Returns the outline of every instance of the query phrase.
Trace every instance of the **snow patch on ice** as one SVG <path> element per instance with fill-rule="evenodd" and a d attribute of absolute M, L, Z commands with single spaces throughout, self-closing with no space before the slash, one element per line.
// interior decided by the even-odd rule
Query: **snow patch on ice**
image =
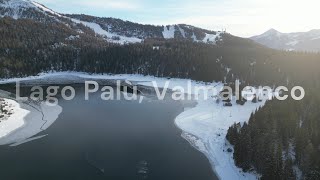
<path fill-rule="evenodd" d="M 23 143 L 29 138 L 45 130 L 52 125 L 62 111 L 62 108 L 59 106 L 49 106 L 42 102 L 38 105 L 33 104 L 30 102 L 17 102 L 13 100 L 5 99 L 11 104 L 13 104 L 14 114 L 10 116 L 7 120 L 0 123 L 0 145 L 4 145 L 16 143 Z"/>
<path fill-rule="evenodd" d="M 25 109 L 22 109 L 20 104 L 13 100 L 8 99 L 4 99 L 5 101 L 6 102 L 12 106 L 9 108 L 13 109 L 13 113 L 14 112 L 7 120 L 1 122 L 0 125 L 0 141 L 1 139 L 1 138 L 6 136 L 13 131 L 23 126 L 24 124 L 23 116 L 24 117 L 26 116 L 31 112 Z"/>
<path fill-rule="evenodd" d="M 195 148 L 204 153 L 207 153 L 205 144 L 198 138 L 195 136 L 194 136 L 191 134 L 184 132 L 183 132 L 181 136 L 185 139 Z"/>
<path fill-rule="evenodd" d="M 44 135 L 43 135 L 31 138 L 25 140 L 18 143 L 11 144 L 10 146 L 13 147 L 21 145 L 26 143 L 40 139 L 47 136 L 48 134 Z"/>

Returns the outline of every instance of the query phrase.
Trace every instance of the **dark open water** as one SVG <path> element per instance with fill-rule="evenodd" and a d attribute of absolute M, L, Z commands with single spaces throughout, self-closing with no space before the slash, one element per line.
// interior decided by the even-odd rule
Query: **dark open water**
<path fill-rule="evenodd" d="M 139 180 L 143 179 L 158 180 L 213 180 L 217 179 L 212 170 L 209 162 L 203 154 L 196 150 L 185 140 L 181 136 L 181 131 L 174 124 L 175 117 L 184 110 L 179 102 L 170 101 L 144 100 L 142 104 L 134 101 L 102 101 L 98 93 L 92 96 L 90 101 L 84 101 L 84 93 L 78 89 L 76 99 L 72 101 L 60 101 L 59 105 L 63 107 L 63 111 L 60 116 L 52 126 L 40 134 L 50 134 L 44 138 L 15 147 L 4 146 L 0 147 L 0 180 L 103 180 Z"/>

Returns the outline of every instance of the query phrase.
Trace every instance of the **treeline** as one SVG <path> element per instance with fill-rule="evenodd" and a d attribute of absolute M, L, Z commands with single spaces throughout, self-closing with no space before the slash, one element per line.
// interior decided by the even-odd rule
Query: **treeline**
<path fill-rule="evenodd" d="M 267 102 L 265 106 L 259 109 L 251 115 L 249 121 L 241 126 L 240 124 L 235 124 L 228 129 L 227 139 L 234 147 L 234 158 L 236 165 L 246 171 L 255 170 L 262 175 L 262 179 L 277 179 L 281 180 L 292 179 L 320 179 L 320 118 L 319 106 L 320 102 L 320 96 L 318 92 L 320 87 L 319 84 L 312 87 L 306 87 L 306 97 L 301 101 L 297 101 L 291 99 L 285 101 L 273 100 Z"/>
<path fill-rule="evenodd" d="M 301 101 L 295 101 L 291 98 L 285 101 L 273 100 L 267 102 L 265 106 L 259 109 L 251 115 L 248 123 L 240 124 L 235 124 L 228 130 L 227 139 L 234 147 L 233 155 L 236 165 L 246 171 L 252 171 L 254 170 L 262 175 L 261 179 L 277 179 L 281 180 L 292 179 L 320 179 L 320 115 L 319 111 L 320 97 L 318 92 L 320 88 L 320 72 L 319 68 L 320 59 L 318 53 L 272 51 L 264 50 L 264 52 L 255 51 L 255 53 L 267 55 L 263 61 L 256 61 L 253 66 L 257 67 L 250 72 L 254 74 L 252 82 L 258 82 L 263 79 L 271 85 L 281 80 L 279 85 L 284 85 L 289 88 L 295 86 L 302 86 L 306 92 L 306 97 Z M 267 63 L 269 68 L 264 68 Z"/>
<path fill-rule="evenodd" d="M 250 40 L 240 38 L 227 34 L 223 34 L 222 41 L 215 45 L 194 42 L 187 40 L 150 40 L 146 43 L 121 46 L 108 43 L 101 37 L 95 35 L 91 29 L 76 24 L 72 26 L 78 26 L 75 31 L 62 23 L 41 23 L 26 19 L 16 20 L 9 18 L 0 18 L 0 78 L 19 77 L 37 74 L 41 72 L 56 71 L 82 71 L 92 73 L 123 73 L 151 75 L 162 77 L 190 78 L 195 80 L 208 81 L 233 81 L 238 78 L 246 84 L 268 85 L 281 84 L 291 82 L 289 77 L 293 77 L 298 74 L 296 81 L 300 78 L 302 83 L 305 78 L 318 79 L 320 75 L 316 67 L 320 54 L 295 53 L 272 50 L 259 45 Z M 300 60 L 303 59 L 306 70 L 302 70 Z M 154 50 L 153 45 L 161 46 L 159 50 Z"/>

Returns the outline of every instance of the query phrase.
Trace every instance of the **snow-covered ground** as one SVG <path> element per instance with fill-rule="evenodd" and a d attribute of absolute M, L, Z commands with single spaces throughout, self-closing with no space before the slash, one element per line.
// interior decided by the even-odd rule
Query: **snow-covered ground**
<path fill-rule="evenodd" d="M 263 102 L 255 104 L 251 102 L 246 103 L 244 106 L 236 105 L 235 100 L 232 101 L 233 107 L 224 107 L 222 103 L 219 104 L 212 100 L 204 101 L 200 100 L 195 108 L 185 111 L 177 117 L 175 121 L 178 127 L 179 127 L 189 135 L 185 136 L 195 147 L 206 155 L 212 164 L 217 175 L 222 179 L 256 179 L 257 175 L 250 173 L 244 173 L 238 168 L 234 164 L 232 153 L 228 153 L 227 149 L 232 148 L 226 140 L 226 136 L 228 128 L 235 123 L 248 121 L 251 113 L 256 110 L 260 106 L 264 106 Z"/>
<path fill-rule="evenodd" d="M 55 15 L 59 17 L 62 17 L 59 13 L 55 12 L 52 10 L 44 6 L 39 3 L 33 1 L 27 0 L 11 0 L 7 1 L 4 1 L 0 3 L 0 7 L 7 8 L 11 10 L 2 15 L 0 15 L 0 17 L 6 16 L 10 16 L 15 19 L 17 19 L 21 18 L 21 17 L 23 10 L 26 10 L 30 8 L 38 9 L 44 13 L 50 16 L 53 15 Z"/>
<path fill-rule="evenodd" d="M 10 1 L 3 1 L 0 5 L 0 7 L 5 8 L 10 8 L 11 10 L 11 12 L 8 12 L 2 15 L 0 15 L 0 17 L 3 17 L 8 15 L 15 19 L 18 19 L 20 16 L 21 12 L 18 10 L 24 9 L 31 8 L 33 7 L 31 3 L 28 1 L 22 0 L 12 0 Z"/>
<path fill-rule="evenodd" d="M 178 30 L 185 39 L 186 37 L 186 35 L 184 30 L 178 25 L 169 25 L 171 26 L 164 26 L 164 29 L 162 33 L 164 38 L 166 39 L 170 39 L 175 38 L 175 32 Z M 205 37 L 201 40 L 198 40 L 194 33 L 193 34 L 191 38 L 192 38 L 194 42 L 198 42 L 209 43 L 216 44 L 218 40 L 219 41 L 221 40 L 221 36 L 222 32 L 216 32 L 216 34 L 211 34 L 205 33 Z M 177 30 L 176 27 L 175 26 L 179 27 L 178 28 Z"/>
<path fill-rule="evenodd" d="M 3 137 L 7 136 L 9 133 L 23 126 L 24 124 L 23 118 L 20 117 L 26 117 L 29 113 L 29 111 L 25 109 L 22 109 L 20 104 L 13 100 L 8 99 L 4 99 L 5 102 L 9 104 L 10 108 L 11 109 L 13 110 L 13 114 L 8 117 L 8 119 L 4 120 L 1 121 L 0 126 L 0 139 Z"/>
<path fill-rule="evenodd" d="M 227 152 L 227 148 L 232 148 L 225 138 L 229 127 L 235 123 L 241 122 L 242 123 L 248 120 L 251 113 L 261 106 L 263 106 L 265 102 L 256 103 L 248 102 L 243 106 L 239 105 L 236 105 L 235 100 L 232 101 L 233 107 L 225 107 L 222 102 L 217 103 L 216 99 L 217 91 L 211 90 L 213 86 L 218 90 L 222 90 L 223 84 L 218 82 L 208 83 L 193 81 L 191 81 L 191 90 L 189 93 L 195 95 L 195 87 L 205 87 L 210 89 L 208 95 L 203 94 L 204 91 L 200 91 L 197 105 L 193 108 L 188 108 L 175 119 L 175 123 L 183 132 L 182 136 L 193 146 L 206 155 L 212 165 L 214 171 L 220 179 L 257 179 L 258 175 L 253 173 L 243 173 L 240 169 L 235 166 L 232 153 Z M 158 87 L 165 87 L 166 82 L 169 81 L 168 88 L 172 89 L 177 86 L 188 88 L 190 80 L 185 79 L 165 78 L 157 78 L 152 76 L 132 75 L 90 75 L 85 73 L 75 72 L 60 72 L 58 73 L 42 74 L 39 76 L 30 77 L 21 79 L 11 79 L 0 81 L 0 84 L 6 82 L 14 82 L 17 80 L 44 80 L 48 82 L 52 81 L 61 83 L 65 82 L 76 81 L 84 78 L 97 79 L 117 79 L 133 81 L 146 86 L 152 86 L 151 80 L 157 82 Z M 207 95 L 208 99 L 203 98 Z"/>
<path fill-rule="evenodd" d="M 40 138 L 30 138 L 44 130 L 45 130 L 52 125 L 62 111 L 62 108 L 59 106 L 49 106 L 44 103 L 40 103 L 38 106 L 29 102 L 17 102 L 13 100 L 9 99 L 5 99 L 6 102 L 8 102 L 13 110 L 13 114 L 9 118 L 5 120 L 0 122 L 0 145 L 4 145 L 16 143 L 14 144 L 19 145 L 24 143 L 33 140 Z"/>
<path fill-rule="evenodd" d="M 73 19 L 71 18 L 72 21 L 76 23 L 80 24 L 80 23 L 90 28 L 97 34 L 101 35 L 105 37 L 111 42 L 120 44 L 135 43 L 141 43 L 142 41 L 143 40 L 135 37 L 129 37 L 123 36 L 113 33 L 110 32 L 103 29 L 99 24 L 90 22 L 82 21 L 75 19 Z"/>
<path fill-rule="evenodd" d="M 170 27 L 164 26 L 164 31 L 162 33 L 164 38 L 166 39 L 170 39 L 174 38 L 175 30 L 175 26 L 173 25 L 168 26 Z"/>
<path fill-rule="evenodd" d="M 221 36 L 221 33 L 219 32 L 216 33 L 218 34 L 207 34 L 206 32 L 206 35 L 204 39 L 203 40 L 204 43 L 211 43 L 216 44 L 217 41 L 220 40 Z"/>
<path fill-rule="evenodd" d="M 54 15 L 57 15 L 58 17 L 62 17 L 60 14 L 48 8 L 37 2 L 33 1 L 30 2 L 37 7 L 45 12 L 48 12 Z"/>

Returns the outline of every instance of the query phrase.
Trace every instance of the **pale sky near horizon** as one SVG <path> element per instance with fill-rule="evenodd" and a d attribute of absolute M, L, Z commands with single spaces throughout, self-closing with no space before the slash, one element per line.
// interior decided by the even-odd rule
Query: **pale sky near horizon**
<path fill-rule="evenodd" d="M 218 30 L 227 29 L 227 32 L 242 37 L 248 37 L 260 34 L 271 28 L 276 29 L 281 32 L 299 32 L 308 31 L 314 29 L 320 29 L 319 12 L 320 4 L 319 0 L 240 0 L 163 0 L 159 1 L 153 0 L 70 0 L 34 0 L 56 11 L 62 13 L 80 13 L 102 17 L 113 17 L 140 23 L 147 24 L 163 25 L 184 23 L 211 30 Z"/>

